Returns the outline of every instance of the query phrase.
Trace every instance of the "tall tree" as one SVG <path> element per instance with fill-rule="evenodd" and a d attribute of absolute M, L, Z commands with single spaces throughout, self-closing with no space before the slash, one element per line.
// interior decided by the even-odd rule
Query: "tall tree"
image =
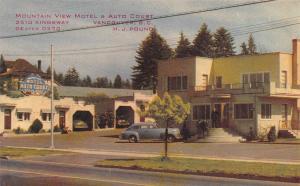
<path fill-rule="evenodd" d="M 249 54 L 256 54 L 257 52 L 257 50 L 255 42 L 253 37 L 252 34 L 250 34 L 248 40 L 248 50 Z"/>
<path fill-rule="evenodd" d="M 241 47 L 241 53 L 239 54 L 244 55 L 248 55 L 249 53 L 247 46 L 245 42 L 243 42 L 240 47 Z"/>
<path fill-rule="evenodd" d="M 229 31 L 223 27 L 220 27 L 216 32 L 214 35 L 214 43 L 215 53 L 215 57 L 220 57 L 231 56 L 235 54 L 234 48 L 235 50 L 234 44 L 234 40 Z"/>
<path fill-rule="evenodd" d="M 207 24 L 203 23 L 200 28 L 200 29 L 193 42 L 192 50 L 193 54 L 193 55 L 205 57 L 213 57 L 213 39 L 212 35 L 208 29 L 208 28 Z"/>
<path fill-rule="evenodd" d="M 6 71 L 6 68 L 4 58 L 2 54 L 1 53 L 0 62 L 0 73 L 2 73 Z"/>
<path fill-rule="evenodd" d="M 122 86 L 123 88 L 127 88 L 130 89 L 131 87 L 131 83 L 129 79 L 125 79 L 127 80 L 122 82 L 123 85 Z"/>
<path fill-rule="evenodd" d="M 68 70 L 65 75 L 64 84 L 64 85 L 69 86 L 78 86 L 80 82 L 79 74 L 77 70 L 76 71 L 75 67 L 73 67 L 69 69 Z"/>
<path fill-rule="evenodd" d="M 132 67 L 133 72 L 132 73 L 132 79 L 133 87 L 137 89 L 151 89 L 156 90 L 157 80 L 157 60 L 167 59 L 172 56 L 172 50 L 167 43 L 166 40 L 161 37 L 155 28 L 150 31 L 150 33 L 146 38 L 140 45 L 137 51 L 136 61 L 136 65 Z"/>
<path fill-rule="evenodd" d="M 92 81 L 90 76 L 88 74 L 87 76 L 83 78 L 81 82 L 81 86 L 87 87 L 91 87 L 92 85 Z"/>
<path fill-rule="evenodd" d="M 63 73 L 58 73 L 56 79 L 55 80 L 59 83 L 63 85 L 64 83 L 64 77 Z"/>
<path fill-rule="evenodd" d="M 191 45 L 188 39 L 184 36 L 183 32 L 181 32 L 180 35 L 180 41 L 179 39 L 178 44 L 175 50 L 175 57 L 178 58 L 188 57 L 192 55 L 191 49 Z"/>
<path fill-rule="evenodd" d="M 119 74 L 117 75 L 116 76 L 114 80 L 113 87 L 116 88 L 122 88 L 122 80 L 120 75 Z"/>

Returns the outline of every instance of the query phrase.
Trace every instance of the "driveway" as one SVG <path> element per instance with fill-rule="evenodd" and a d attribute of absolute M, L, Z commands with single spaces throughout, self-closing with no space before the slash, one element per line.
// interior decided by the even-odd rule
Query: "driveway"
<path fill-rule="evenodd" d="M 300 145 L 292 144 L 265 144 L 231 143 L 189 143 L 178 142 L 169 144 L 169 150 L 170 154 L 183 154 L 195 156 L 208 157 L 235 159 L 266 160 L 291 162 L 289 161 L 300 162 Z M 55 147 L 65 149 L 87 149 L 101 151 L 131 152 L 142 153 L 159 153 L 163 154 L 164 150 L 163 142 L 149 142 L 135 143 L 119 142 L 117 137 L 121 130 L 114 130 L 116 131 L 104 132 L 80 132 L 64 135 L 55 135 Z M 6 138 L 0 137 L 0 145 L 5 146 L 37 147 L 50 147 L 50 136 L 28 136 L 26 137 L 20 137 Z"/>

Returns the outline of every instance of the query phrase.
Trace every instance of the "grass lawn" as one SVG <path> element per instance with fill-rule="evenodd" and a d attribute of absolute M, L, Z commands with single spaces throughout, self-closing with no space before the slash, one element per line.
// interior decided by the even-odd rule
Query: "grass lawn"
<path fill-rule="evenodd" d="M 278 177 L 274 180 L 287 180 L 291 179 L 295 181 L 300 180 L 300 165 L 287 165 L 281 164 L 263 163 L 247 162 L 223 160 L 206 160 L 182 158 L 172 158 L 168 161 L 161 161 L 161 158 L 149 158 L 145 159 L 127 159 L 120 160 L 114 159 L 102 160 L 97 162 L 96 166 L 121 167 L 125 168 L 140 169 L 159 171 L 166 172 L 176 172 L 196 174 L 209 175 L 216 175 L 230 177 L 245 177 L 249 178 L 253 177 L 268 178 L 273 178 Z"/>
<path fill-rule="evenodd" d="M 18 157 L 35 156 L 44 156 L 48 155 L 65 154 L 70 152 L 66 152 L 54 150 L 42 150 L 19 148 L 1 147 L 0 148 L 0 156 Z"/>

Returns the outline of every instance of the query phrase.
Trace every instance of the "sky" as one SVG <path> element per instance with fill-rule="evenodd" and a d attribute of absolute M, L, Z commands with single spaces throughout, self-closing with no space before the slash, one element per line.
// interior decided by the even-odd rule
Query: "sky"
<path fill-rule="evenodd" d="M 54 56 L 54 66 L 57 72 L 64 72 L 71 67 L 75 67 L 82 77 L 90 74 L 91 78 L 106 76 L 112 79 L 118 74 L 125 78 L 130 78 L 131 68 L 135 63 L 136 50 L 141 42 L 146 38 L 151 28 L 155 27 L 173 48 L 176 47 L 180 32 L 183 32 L 192 42 L 202 23 L 206 23 L 213 33 L 218 27 L 225 27 L 233 32 L 236 50 L 239 51 L 241 43 L 248 40 L 248 34 L 238 35 L 237 29 L 247 30 L 247 26 L 260 24 L 276 20 L 287 19 L 286 23 L 300 23 L 300 0 L 278 0 L 274 2 L 241 7 L 156 20 L 133 25 L 121 25 L 109 27 L 103 27 L 84 30 L 36 36 L 0 39 L 0 53 L 4 55 L 4 60 L 15 60 L 22 57 L 35 65 L 40 58 L 44 71 L 50 64 L 50 45 L 53 44 Z M 206 9 L 239 3 L 250 2 L 259 0 L 0 0 L 0 36 L 15 35 L 46 31 L 43 29 L 65 29 L 96 25 L 105 21 L 123 21 L 144 16 L 157 16 Z M 279 51 L 291 53 L 292 39 L 300 38 L 300 24 L 288 27 L 253 33 L 259 52 L 272 52 Z M 46 21 L 56 21 L 55 24 L 40 24 Z M 58 17 L 69 14 L 69 18 Z M 64 53 L 69 55 L 60 55 Z"/>

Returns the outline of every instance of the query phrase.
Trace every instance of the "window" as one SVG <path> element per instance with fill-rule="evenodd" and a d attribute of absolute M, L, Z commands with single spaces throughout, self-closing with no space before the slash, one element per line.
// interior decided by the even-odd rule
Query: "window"
<path fill-rule="evenodd" d="M 193 108 L 193 119 L 196 120 L 209 120 L 210 118 L 210 105 L 195 105 Z"/>
<path fill-rule="evenodd" d="M 182 76 L 182 89 L 186 90 L 187 88 L 187 76 Z"/>
<path fill-rule="evenodd" d="M 266 119 L 271 119 L 271 104 L 261 104 L 261 118 Z"/>
<path fill-rule="evenodd" d="M 24 113 L 24 120 L 30 120 L 30 113 Z"/>
<path fill-rule="evenodd" d="M 208 75 L 207 74 L 203 74 L 203 86 L 206 87 L 208 86 Z"/>
<path fill-rule="evenodd" d="M 20 121 L 26 121 L 30 120 L 30 113 L 26 112 L 17 112 L 17 119 Z"/>
<path fill-rule="evenodd" d="M 234 113 L 235 119 L 252 119 L 253 117 L 253 104 L 235 104 L 234 107 Z"/>
<path fill-rule="evenodd" d="M 23 121 L 23 113 L 22 112 L 18 112 L 17 115 L 17 117 L 19 121 Z"/>
<path fill-rule="evenodd" d="M 42 120 L 45 121 L 51 121 L 51 113 L 42 113 Z"/>
<path fill-rule="evenodd" d="M 270 82 L 270 73 L 266 72 L 264 73 L 254 73 L 242 74 L 242 84 L 249 84 L 250 82 L 250 87 L 253 88 L 260 88 L 264 86 L 265 84 L 269 84 Z"/>
<path fill-rule="evenodd" d="M 216 79 L 216 88 L 222 88 L 222 76 L 217 76 Z"/>
<path fill-rule="evenodd" d="M 287 88 L 287 71 L 282 71 L 281 74 L 281 88 Z"/>
<path fill-rule="evenodd" d="M 248 76 L 249 78 L 248 74 L 243 74 L 243 82 L 241 83 L 245 84 L 249 84 L 249 80 Z"/>
<path fill-rule="evenodd" d="M 177 76 L 173 77 L 168 77 L 168 90 L 183 90 L 187 89 L 187 76 Z"/>

